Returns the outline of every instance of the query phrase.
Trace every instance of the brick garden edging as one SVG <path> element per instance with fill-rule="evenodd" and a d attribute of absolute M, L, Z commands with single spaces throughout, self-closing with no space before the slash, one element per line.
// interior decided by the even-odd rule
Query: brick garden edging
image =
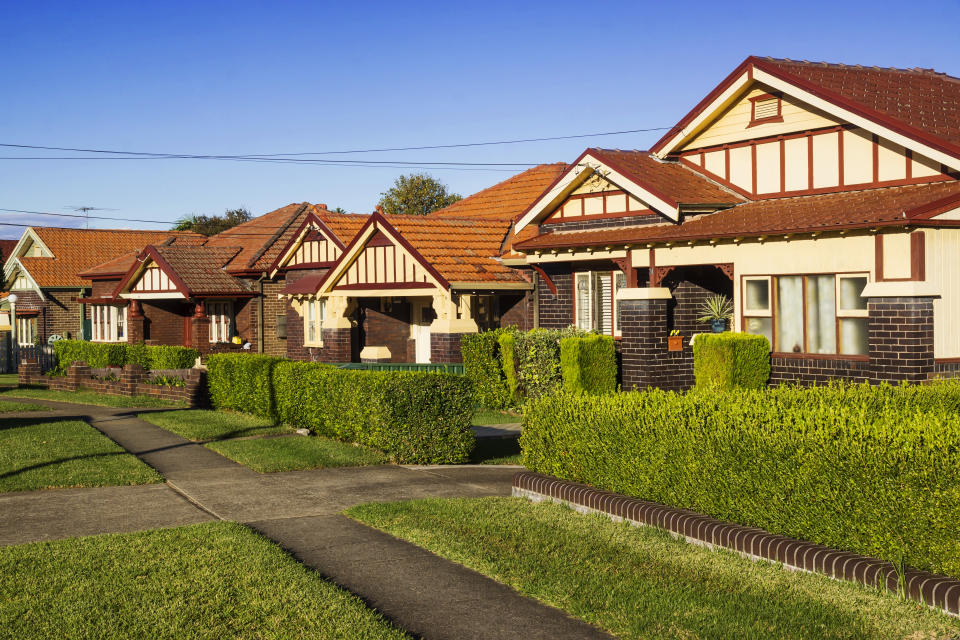
<path fill-rule="evenodd" d="M 692 543 L 712 549 L 726 548 L 754 560 L 760 559 L 778 562 L 789 568 L 824 574 L 834 578 L 873 587 L 881 584 L 894 593 L 898 592 L 897 572 L 891 563 L 876 559 L 770 533 L 764 530 L 728 523 L 691 511 L 644 501 L 537 473 L 524 471 L 514 475 L 512 495 L 529 499 L 535 502 L 550 501 L 563 504 L 583 513 L 601 513 L 616 521 L 625 520 L 637 526 L 656 526 Z M 926 572 L 910 570 L 906 574 L 906 590 L 908 597 L 954 616 L 960 615 L 960 580 Z"/>

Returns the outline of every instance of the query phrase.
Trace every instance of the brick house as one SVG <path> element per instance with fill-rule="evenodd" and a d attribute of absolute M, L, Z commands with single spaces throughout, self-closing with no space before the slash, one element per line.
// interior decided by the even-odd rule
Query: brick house
<path fill-rule="evenodd" d="M 127 230 L 76 229 L 43 227 L 28 227 L 5 256 L 3 278 L 8 289 L 0 299 L 0 326 L 10 323 L 8 293 L 17 294 L 16 314 L 18 340 L 22 345 L 32 344 L 36 338 L 45 343 L 52 335 L 75 338 L 91 337 L 83 331 L 91 319 L 91 309 L 83 300 L 90 290 L 90 284 L 76 274 L 84 270 L 150 243 L 171 244 L 192 241 L 201 236 L 187 232 Z M 122 317 L 113 319 L 123 332 Z"/>
<path fill-rule="evenodd" d="M 280 295 L 289 276 L 324 272 L 364 221 L 364 217 L 332 213 L 323 205 L 303 203 L 288 205 L 213 236 L 188 243 L 141 245 L 121 256 L 81 272 L 79 276 L 90 283 L 91 295 L 82 301 L 92 306 L 94 341 L 141 341 L 151 345 L 163 344 L 192 346 L 205 353 L 215 350 L 239 348 L 230 343 L 236 335 L 255 352 L 284 356 L 287 351 L 286 329 L 287 301 Z M 307 240 L 306 251 L 294 252 L 281 261 L 281 251 L 295 241 Z M 129 328 L 122 336 L 111 330 L 110 318 L 125 316 Z"/>
<path fill-rule="evenodd" d="M 922 380 L 960 370 L 960 273 L 956 262 L 960 239 L 960 80 L 929 70 L 885 69 L 751 57 L 745 61 L 648 151 L 587 149 L 532 203 L 515 224 L 516 246 L 535 273 L 540 326 L 577 325 L 617 336 L 625 388 L 685 388 L 693 384 L 691 336 L 710 327 L 697 322 L 699 306 L 708 295 L 725 294 L 734 302 L 733 330 L 766 335 L 772 343 L 772 382 L 811 382 L 840 377 L 857 380 Z M 681 351 L 669 351 L 667 337 L 674 330 L 684 338 Z"/>
<path fill-rule="evenodd" d="M 285 292 L 291 302 L 288 311 L 288 357 L 333 362 L 354 361 L 436 363 L 461 362 L 460 338 L 463 334 L 511 324 L 527 330 L 538 322 L 532 279 L 521 254 L 513 253 L 513 221 L 566 167 L 563 163 L 540 165 L 427 216 L 371 214 L 335 260 L 322 272 L 304 273 L 299 277 L 288 276 Z M 302 251 L 307 239 L 295 239 L 281 254 L 281 259 Z"/>

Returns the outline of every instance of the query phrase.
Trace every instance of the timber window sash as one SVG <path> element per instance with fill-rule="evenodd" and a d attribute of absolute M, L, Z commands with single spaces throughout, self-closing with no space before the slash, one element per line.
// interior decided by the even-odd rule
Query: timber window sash
<path fill-rule="evenodd" d="M 210 321 L 209 340 L 212 343 L 222 343 L 231 341 L 233 330 L 233 310 L 231 301 L 207 301 L 206 308 L 207 315 Z"/>
<path fill-rule="evenodd" d="M 24 347 L 33 345 L 36 339 L 36 318 L 32 317 L 20 317 L 16 318 L 17 334 L 17 341 L 18 345 Z"/>
<path fill-rule="evenodd" d="M 314 299 L 305 301 L 304 306 L 304 346 L 323 346 L 322 337 L 322 332 L 323 320 L 325 313 L 326 299 Z"/>
<path fill-rule="evenodd" d="M 93 342 L 127 342 L 127 307 L 120 307 L 112 305 L 91 305 L 91 314 L 92 338 Z"/>
<path fill-rule="evenodd" d="M 577 328 L 586 331 L 592 331 L 606 335 L 619 335 L 619 304 L 615 304 L 616 289 L 625 287 L 625 273 L 607 270 L 599 271 L 578 272 L 574 274 L 574 317 Z"/>

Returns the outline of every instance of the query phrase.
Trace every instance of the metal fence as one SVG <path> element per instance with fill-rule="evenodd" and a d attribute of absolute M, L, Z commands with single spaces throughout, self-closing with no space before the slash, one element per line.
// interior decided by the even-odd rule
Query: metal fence
<path fill-rule="evenodd" d="M 36 360 L 40 365 L 41 371 L 45 372 L 55 367 L 57 363 L 57 358 L 51 345 L 32 345 L 28 346 L 18 346 L 14 349 L 9 350 L 10 355 L 7 359 L 8 362 L 7 373 L 13 373 L 17 372 L 19 363 L 25 360 Z"/>
<path fill-rule="evenodd" d="M 464 364 L 430 364 L 408 363 L 341 363 L 336 365 L 338 368 L 352 370 L 396 371 L 437 372 L 448 373 L 460 375 L 464 374 Z"/>

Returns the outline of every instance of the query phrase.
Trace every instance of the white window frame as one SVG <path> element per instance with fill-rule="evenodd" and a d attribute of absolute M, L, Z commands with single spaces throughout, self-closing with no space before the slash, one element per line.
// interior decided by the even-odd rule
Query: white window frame
<path fill-rule="evenodd" d="M 17 329 L 17 340 L 18 346 L 23 347 L 33 346 L 36 338 L 36 317 L 30 316 L 16 317 Z"/>
<path fill-rule="evenodd" d="M 209 338 L 210 343 L 229 343 L 233 337 L 234 317 L 233 305 L 231 300 L 210 300 L 205 303 L 206 310 L 206 314 L 210 321 Z"/>
<path fill-rule="evenodd" d="M 127 327 L 127 307 L 120 307 L 112 305 L 101 305 L 93 304 L 91 310 L 92 342 L 126 342 L 128 338 Z"/>
<path fill-rule="evenodd" d="M 304 332 L 303 334 L 304 346 L 323 347 L 322 333 L 326 304 L 326 298 L 318 298 L 305 301 L 303 309 Z M 314 338 L 310 340 L 310 322 L 314 322 Z"/>
<path fill-rule="evenodd" d="M 624 285 L 626 287 L 625 274 L 617 269 L 609 270 L 601 269 L 593 271 L 579 271 L 574 273 L 573 287 L 574 325 L 579 329 L 617 337 L 622 335 L 619 325 L 618 316 L 619 305 L 616 299 L 618 273 L 624 276 Z M 597 284 L 598 277 L 602 275 L 609 276 L 610 280 L 609 284 L 611 305 L 610 314 L 610 326 L 601 328 L 598 324 L 596 310 L 599 300 Z M 580 322 L 580 309 L 578 281 L 581 277 L 586 277 L 588 285 L 587 327 Z"/>

